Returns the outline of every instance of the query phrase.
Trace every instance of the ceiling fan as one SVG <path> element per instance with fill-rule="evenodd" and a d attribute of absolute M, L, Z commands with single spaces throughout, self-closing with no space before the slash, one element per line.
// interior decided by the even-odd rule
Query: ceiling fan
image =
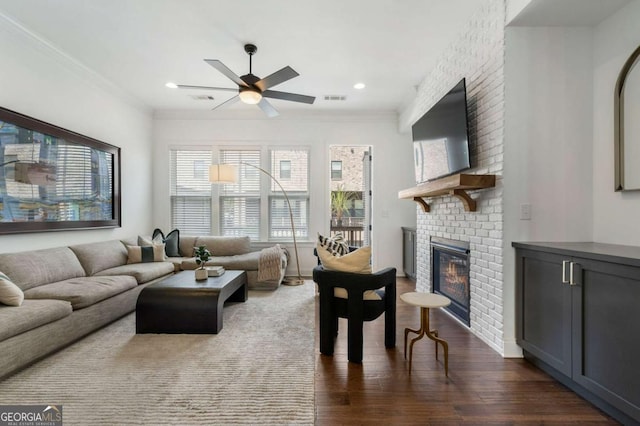
<path fill-rule="evenodd" d="M 278 111 L 265 98 L 277 99 L 310 104 L 314 103 L 316 97 L 286 92 L 270 90 L 270 88 L 293 78 L 299 75 L 295 70 L 288 66 L 281 69 L 262 79 L 252 74 L 252 57 L 257 51 L 257 47 L 253 44 L 246 44 L 244 47 L 245 52 L 249 55 L 249 73 L 239 77 L 219 60 L 205 59 L 204 61 L 216 69 L 231 80 L 238 85 L 238 88 L 229 88 L 202 86 L 184 85 L 167 83 L 168 87 L 183 89 L 199 89 L 229 91 L 237 92 L 237 95 L 218 105 L 214 109 L 234 103 L 240 100 L 247 104 L 257 104 L 267 116 L 274 117 L 278 115 Z"/>

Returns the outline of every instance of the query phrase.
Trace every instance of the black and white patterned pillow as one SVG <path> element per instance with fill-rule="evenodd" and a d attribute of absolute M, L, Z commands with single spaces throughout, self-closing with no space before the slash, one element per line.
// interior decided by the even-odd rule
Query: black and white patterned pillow
<path fill-rule="evenodd" d="M 336 233 L 336 235 L 332 237 L 325 237 L 318 233 L 318 243 L 323 247 L 330 253 L 335 256 L 343 256 L 349 253 L 349 248 L 343 237 L 341 233 Z"/>

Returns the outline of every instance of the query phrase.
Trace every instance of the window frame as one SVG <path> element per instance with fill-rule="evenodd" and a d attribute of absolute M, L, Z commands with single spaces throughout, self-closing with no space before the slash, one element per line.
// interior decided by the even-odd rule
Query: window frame
<path fill-rule="evenodd" d="M 279 176 L 278 176 L 280 180 L 290 180 L 291 178 L 291 160 L 279 160 Z M 288 168 L 283 168 L 283 164 L 288 164 Z"/>
<path fill-rule="evenodd" d="M 330 165 L 330 170 L 331 180 L 334 181 L 338 181 L 343 179 L 343 164 L 342 160 L 331 160 Z M 339 171 L 338 169 L 334 169 L 334 164 L 338 165 L 339 163 Z M 335 176 L 333 172 L 339 172 L 339 176 Z"/>

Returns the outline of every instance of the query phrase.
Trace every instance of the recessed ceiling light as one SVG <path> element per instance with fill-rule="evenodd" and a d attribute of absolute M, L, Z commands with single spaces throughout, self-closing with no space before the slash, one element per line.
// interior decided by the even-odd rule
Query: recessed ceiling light
<path fill-rule="evenodd" d="M 177 89 L 178 87 L 175 83 L 169 82 L 164 85 L 167 87 L 173 89 Z"/>
<path fill-rule="evenodd" d="M 359 90 L 362 89 L 363 89 L 367 86 L 363 83 L 360 82 L 353 85 L 354 88 Z"/>

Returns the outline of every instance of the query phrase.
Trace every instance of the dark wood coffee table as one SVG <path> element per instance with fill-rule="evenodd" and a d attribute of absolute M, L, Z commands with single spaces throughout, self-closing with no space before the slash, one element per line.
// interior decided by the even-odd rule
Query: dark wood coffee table
<path fill-rule="evenodd" d="M 226 271 L 221 277 L 210 277 L 205 281 L 195 281 L 194 271 L 182 271 L 172 276 L 148 286 L 142 290 L 138 297 L 136 308 L 136 333 L 178 333 L 201 334 L 216 334 L 223 328 L 223 306 L 226 301 L 244 302 L 247 298 L 247 277 L 245 271 Z"/>

